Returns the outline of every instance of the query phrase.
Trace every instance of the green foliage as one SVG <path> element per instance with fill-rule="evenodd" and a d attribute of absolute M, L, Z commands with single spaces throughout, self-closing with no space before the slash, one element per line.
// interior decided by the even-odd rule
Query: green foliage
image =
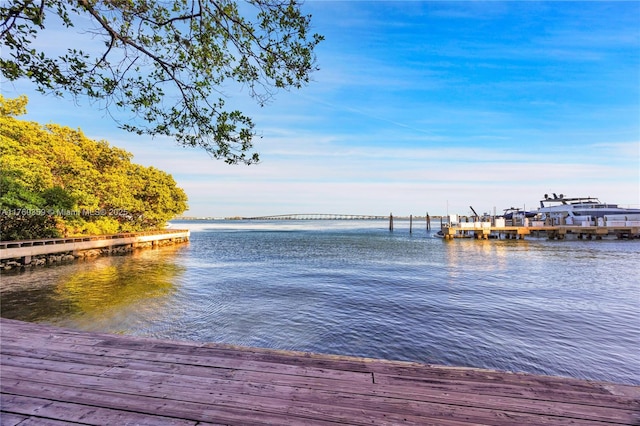
<path fill-rule="evenodd" d="M 75 202 L 73 197 L 66 191 L 62 187 L 58 186 L 53 187 L 43 191 L 42 196 L 44 200 L 45 207 L 49 209 L 60 210 L 70 210 L 74 208 Z"/>
<path fill-rule="evenodd" d="M 80 131 L 53 124 L 42 126 L 37 123 L 18 120 L 14 116 L 26 112 L 27 98 L 6 99 L 0 95 L 0 239 L 7 240 L 53 237 L 63 235 L 86 234 L 106 234 L 124 231 L 134 231 L 162 227 L 166 221 L 187 210 L 186 195 L 176 184 L 172 176 L 154 167 L 145 167 L 131 163 L 132 154 L 103 142 L 87 139 Z"/>
<path fill-rule="evenodd" d="M 45 214 L 46 199 L 38 193 L 29 190 L 15 178 L 16 172 L 6 171 L 4 167 L 0 176 L 0 239 L 5 240 L 11 240 L 60 237 L 60 235 L 56 227 L 56 221 L 54 217 Z"/>
<path fill-rule="evenodd" d="M 258 154 L 251 152 L 255 134 L 253 121 L 239 110 L 226 111 L 223 90 L 231 82 L 240 83 L 261 106 L 269 101 L 277 89 L 299 88 L 308 83 L 315 66 L 314 48 L 324 37 L 310 33 L 310 16 L 301 14 L 299 0 L 248 0 L 240 5 L 233 0 L 202 1 L 196 0 L 155 1 L 105 0 L 16 0 L 0 4 L 0 29 L 5 50 L 0 61 L 1 74 L 10 81 L 25 77 L 33 81 L 42 93 L 84 95 L 106 102 L 106 107 L 127 108 L 142 124 L 131 121 L 120 123 L 120 127 L 139 134 L 171 136 L 184 145 L 202 147 L 214 157 L 232 164 L 258 162 Z M 93 36 L 79 38 L 87 50 L 69 48 L 66 54 L 56 57 L 34 47 L 31 43 L 45 32 L 48 19 L 58 17 L 68 29 L 78 22 L 91 22 Z"/>

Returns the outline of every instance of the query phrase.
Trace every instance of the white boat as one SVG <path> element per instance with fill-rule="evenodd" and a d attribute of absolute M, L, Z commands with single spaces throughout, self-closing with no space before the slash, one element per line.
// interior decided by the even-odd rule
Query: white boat
<path fill-rule="evenodd" d="M 634 220 L 636 215 L 640 215 L 640 209 L 628 208 L 620 207 L 616 204 L 601 203 L 597 198 L 589 197 L 567 198 L 563 194 L 557 195 L 555 193 L 551 196 L 545 194 L 544 199 L 540 201 L 540 207 L 538 210 L 538 216 L 539 220 L 545 221 L 549 220 L 551 225 L 594 224 L 605 221 L 608 216 L 625 217 L 629 220 Z M 632 219 L 628 217 L 633 216 L 635 217 Z"/>
<path fill-rule="evenodd" d="M 537 212 L 533 211 L 526 211 L 522 209 L 514 207 L 510 207 L 512 208 L 505 209 L 503 214 L 499 217 L 509 220 L 513 219 L 517 219 L 521 220 L 524 218 L 532 218 L 536 216 Z"/>

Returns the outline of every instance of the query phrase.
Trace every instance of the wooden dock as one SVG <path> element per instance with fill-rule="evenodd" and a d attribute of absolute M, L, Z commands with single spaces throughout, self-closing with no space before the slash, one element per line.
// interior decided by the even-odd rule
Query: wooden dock
<path fill-rule="evenodd" d="M 220 424 L 241 425 L 268 424 L 284 425 L 337 424 L 360 425 L 461 425 L 465 424 L 504 425 L 544 424 L 549 425 L 570 425 L 640 424 L 640 387 L 563 378 L 348 357 L 187 342 L 163 341 L 127 336 L 82 332 L 11 320 L 1 319 L 0 402 L 0 421 L 2 425 L 203 425 Z"/>
<path fill-rule="evenodd" d="M 442 234 L 445 239 L 464 238 L 487 239 L 491 238 L 518 239 L 524 239 L 527 235 L 544 236 L 549 239 L 555 239 L 562 240 L 570 236 L 574 236 L 578 239 L 601 239 L 607 236 L 614 236 L 619 239 L 631 239 L 640 237 L 640 224 L 609 226 L 543 225 L 531 226 L 527 225 L 505 226 L 496 226 L 488 222 L 474 222 L 464 223 L 442 227 Z"/>
<path fill-rule="evenodd" d="M 12 241 L 0 241 L 0 261 L 11 259 L 17 260 L 20 265 L 29 265 L 34 257 L 64 253 L 76 257 L 80 253 L 102 249 L 108 251 L 118 249 L 133 249 L 145 246 L 155 247 L 160 244 L 189 241 L 190 231 L 186 230 L 164 229 L 166 230 L 145 231 L 104 235 L 92 235 L 63 238 L 55 238 Z"/>

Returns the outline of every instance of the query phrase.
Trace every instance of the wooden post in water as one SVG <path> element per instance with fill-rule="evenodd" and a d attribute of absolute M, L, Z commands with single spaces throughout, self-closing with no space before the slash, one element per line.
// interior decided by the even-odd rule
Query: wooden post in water
<path fill-rule="evenodd" d="M 393 217 L 392 213 L 390 213 L 389 222 L 389 231 L 392 232 L 393 230 Z"/>
<path fill-rule="evenodd" d="M 409 231 L 411 235 L 412 233 L 412 227 L 413 217 L 414 216 L 410 215 L 410 227 Z"/>

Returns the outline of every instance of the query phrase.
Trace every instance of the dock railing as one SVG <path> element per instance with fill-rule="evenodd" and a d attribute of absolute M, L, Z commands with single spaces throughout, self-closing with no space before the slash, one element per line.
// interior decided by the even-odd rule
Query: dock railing
<path fill-rule="evenodd" d="M 121 246 L 132 245 L 148 242 L 152 243 L 164 240 L 188 240 L 190 235 L 189 230 L 166 229 L 162 230 L 147 231 L 101 235 L 92 235 L 61 238 L 38 239 L 14 241 L 0 241 L 0 260 L 9 259 L 15 259 L 48 254 L 71 252 Z"/>
<path fill-rule="evenodd" d="M 456 222 L 448 221 L 442 225 L 442 233 L 446 239 L 465 237 L 474 237 L 478 239 L 500 238 L 504 236 L 506 239 L 513 238 L 521 239 L 532 233 L 538 235 L 542 233 L 552 239 L 563 239 L 568 234 L 577 234 L 579 238 L 594 238 L 599 239 L 607 235 L 615 235 L 619 238 L 640 238 L 640 215 L 616 215 L 611 217 L 593 218 L 589 220 L 575 220 L 571 217 L 552 220 L 533 220 L 528 218 L 516 219 L 494 218 L 462 218 Z"/>

